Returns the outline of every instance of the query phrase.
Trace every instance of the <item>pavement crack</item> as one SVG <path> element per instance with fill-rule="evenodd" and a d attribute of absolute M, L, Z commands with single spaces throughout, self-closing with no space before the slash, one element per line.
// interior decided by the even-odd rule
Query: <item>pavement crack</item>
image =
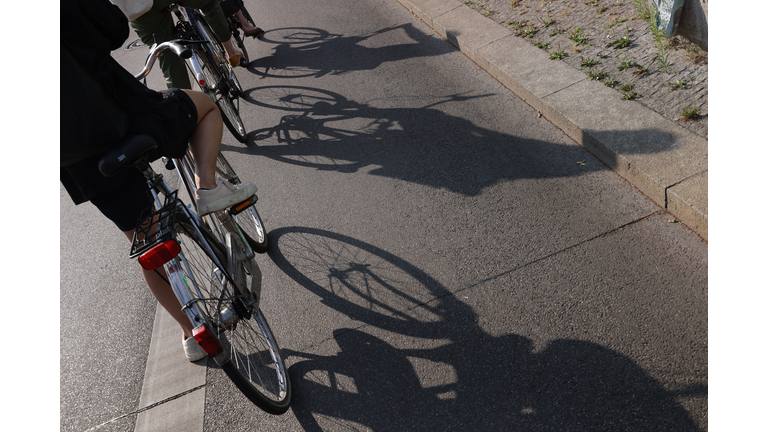
<path fill-rule="evenodd" d="M 613 233 L 623 230 L 623 229 L 641 222 L 656 215 L 660 215 L 664 212 L 660 210 L 602 233 L 596 235 L 590 238 L 571 245 L 542 257 L 540 257 L 498 274 L 467 285 L 463 288 L 455 292 L 455 294 L 466 291 L 509 274 L 523 269 L 532 265 L 586 244 L 593 241 L 607 236 Z"/>
<path fill-rule="evenodd" d="M 190 389 L 144 407 L 122 415 L 90 428 L 84 432 L 91 432 L 128 417 L 136 415 L 154 408 L 161 405 L 177 399 L 206 387 L 209 383 L 206 383 Z"/>

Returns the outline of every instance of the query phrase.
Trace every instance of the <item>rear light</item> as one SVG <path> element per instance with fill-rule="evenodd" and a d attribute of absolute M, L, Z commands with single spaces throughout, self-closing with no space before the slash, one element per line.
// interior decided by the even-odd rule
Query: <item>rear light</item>
<path fill-rule="evenodd" d="M 158 268 L 171 260 L 179 254 L 180 248 L 177 242 L 173 239 L 169 239 L 153 247 L 138 258 L 139 262 L 144 269 L 151 270 Z"/>
<path fill-rule="evenodd" d="M 222 350 L 216 338 L 212 335 L 210 331 L 206 325 L 202 325 L 193 329 L 193 334 L 195 338 L 198 343 L 204 350 L 209 356 L 215 356 L 221 352 Z"/>

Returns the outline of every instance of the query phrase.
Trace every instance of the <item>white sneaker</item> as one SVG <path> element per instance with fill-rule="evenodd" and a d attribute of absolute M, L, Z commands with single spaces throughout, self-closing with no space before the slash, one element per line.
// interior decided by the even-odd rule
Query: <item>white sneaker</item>
<path fill-rule="evenodd" d="M 187 338 L 185 339 L 183 334 L 183 346 L 185 354 L 189 361 L 193 362 L 201 359 L 207 356 L 207 354 L 203 348 L 199 344 L 194 337 Z"/>
<path fill-rule="evenodd" d="M 256 193 L 257 187 L 251 183 L 244 183 L 237 186 L 217 179 L 217 187 L 210 190 L 196 190 L 196 198 L 199 217 L 213 212 L 221 210 L 246 200 Z"/>

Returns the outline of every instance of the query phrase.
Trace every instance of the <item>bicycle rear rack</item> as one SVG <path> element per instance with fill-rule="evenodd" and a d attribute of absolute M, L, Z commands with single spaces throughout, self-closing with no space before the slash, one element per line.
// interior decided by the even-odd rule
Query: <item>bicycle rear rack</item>
<path fill-rule="evenodd" d="M 130 255 L 131 259 L 139 256 L 156 246 L 172 238 L 173 228 L 176 221 L 176 216 L 179 206 L 183 205 L 177 197 L 177 191 L 175 191 L 166 197 L 163 207 L 156 211 L 152 211 L 152 207 L 147 208 L 141 215 L 137 222 L 137 226 L 134 235 Z M 153 234 L 151 232 L 155 224 L 157 228 Z"/>

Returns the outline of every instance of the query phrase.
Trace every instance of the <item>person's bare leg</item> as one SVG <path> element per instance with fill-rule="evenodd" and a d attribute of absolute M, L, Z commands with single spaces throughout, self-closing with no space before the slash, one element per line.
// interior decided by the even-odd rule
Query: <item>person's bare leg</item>
<path fill-rule="evenodd" d="M 234 45 L 231 38 L 227 41 L 222 43 L 227 55 L 227 58 L 231 58 L 237 55 L 243 54 L 234 46 Z"/>
<path fill-rule="evenodd" d="M 171 287 L 167 282 L 167 276 L 163 267 L 157 268 L 161 275 L 140 267 L 145 281 L 153 295 L 161 305 L 181 327 L 186 338 L 193 337 L 193 327 L 186 314 L 182 311 L 182 307 L 174 293 Z M 135 229 L 128 231 L 123 231 L 127 238 L 132 241 Z"/>
<path fill-rule="evenodd" d="M 246 32 L 250 32 L 256 29 L 256 27 L 251 26 L 251 25 L 247 20 L 242 12 L 242 10 L 238 10 L 236 14 L 236 16 L 244 31 Z"/>
<path fill-rule="evenodd" d="M 223 122 L 217 106 L 206 94 L 199 91 L 183 90 L 189 95 L 196 107 L 198 115 L 198 124 L 189 142 L 190 148 L 195 164 L 195 179 L 198 188 L 211 189 L 216 188 L 215 174 L 216 162 L 220 148 L 223 131 Z"/>

